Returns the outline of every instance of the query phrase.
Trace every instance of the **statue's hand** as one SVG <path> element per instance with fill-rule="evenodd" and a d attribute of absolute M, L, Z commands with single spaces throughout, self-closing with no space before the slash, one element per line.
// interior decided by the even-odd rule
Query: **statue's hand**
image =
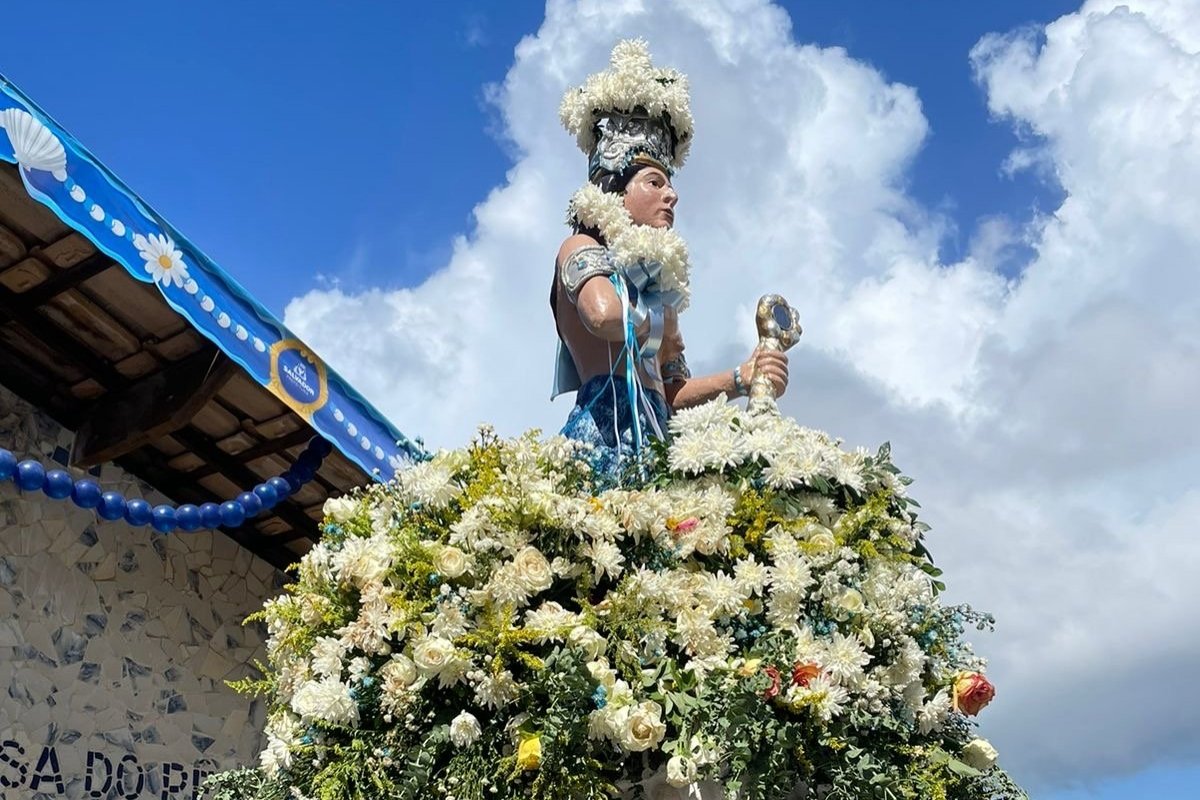
<path fill-rule="evenodd" d="M 782 351 L 756 349 L 747 360 L 741 366 L 741 374 L 746 385 L 750 386 L 755 376 L 761 372 L 771 382 L 776 399 L 780 397 L 786 392 L 789 381 L 788 355 Z"/>

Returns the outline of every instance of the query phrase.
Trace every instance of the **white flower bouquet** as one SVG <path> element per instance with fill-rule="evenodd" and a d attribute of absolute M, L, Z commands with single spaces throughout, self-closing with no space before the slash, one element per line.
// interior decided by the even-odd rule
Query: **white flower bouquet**
<path fill-rule="evenodd" d="M 299 563 L 296 581 L 256 616 L 268 625 L 270 664 L 263 679 L 236 687 L 268 697 L 270 712 L 260 766 L 212 778 L 216 800 L 361 800 L 535 798 L 989 798 L 1024 796 L 995 762 L 995 750 L 974 735 L 970 719 L 994 693 L 961 633 L 967 625 L 988 626 L 989 617 L 939 603 L 939 575 L 922 543 L 923 530 L 886 446 L 876 454 L 846 451 L 828 437 L 772 413 L 750 416 L 717 400 L 673 417 L 671 443 L 656 443 L 641 479 L 598 492 L 579 445 L 561 438 L 501 440 L 486 430 L 465 450 L 441 453 L 391 482 L 327 504 L 324 539 Z"/>

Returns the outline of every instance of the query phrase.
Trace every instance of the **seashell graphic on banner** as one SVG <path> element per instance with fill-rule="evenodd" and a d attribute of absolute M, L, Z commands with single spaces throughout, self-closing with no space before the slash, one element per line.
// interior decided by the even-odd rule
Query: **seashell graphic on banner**
<path fill-rule="evenodd" d="M 59 182 L 66 181 L 66 152 L 60 139 L 43 124 L 26 111 L 14 107 L 0 111 L 0 127 L 5 129 L 12 144 L 17 162 L 23 169 L 50 172 Z"/>

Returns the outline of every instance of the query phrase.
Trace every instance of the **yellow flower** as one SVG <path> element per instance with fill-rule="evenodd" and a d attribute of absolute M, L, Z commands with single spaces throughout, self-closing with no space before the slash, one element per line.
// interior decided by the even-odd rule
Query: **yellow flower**
<path fill-rule="evenodd" d="M 522 737 L 518 747 L 517 756 L 517 765 L 524 770 L 534 770 L 540 767 L 542 752 L 540 734 L 529 734 Z"/>
<path fill-rule="evenodd" d="M 741 676 L 746 677 L 750 677 L 756 674 L 761 663 L 761 659 L 755 658 L 746 660 L 742 666 L 738 670 Z"/>

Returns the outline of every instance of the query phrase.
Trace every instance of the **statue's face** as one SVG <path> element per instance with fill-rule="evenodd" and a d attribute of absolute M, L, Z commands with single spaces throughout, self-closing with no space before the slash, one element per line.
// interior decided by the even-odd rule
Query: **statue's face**
<path fill-rule="evenodd" d="M 679 199 L 667 175 L 657 167 L 645 167 L 637 172 L 627 185 L 624 197 L 624 204 L 635 224 L 647 225 L 654 227 L 672 227 L 674 222 L 674 208 Z"/>

